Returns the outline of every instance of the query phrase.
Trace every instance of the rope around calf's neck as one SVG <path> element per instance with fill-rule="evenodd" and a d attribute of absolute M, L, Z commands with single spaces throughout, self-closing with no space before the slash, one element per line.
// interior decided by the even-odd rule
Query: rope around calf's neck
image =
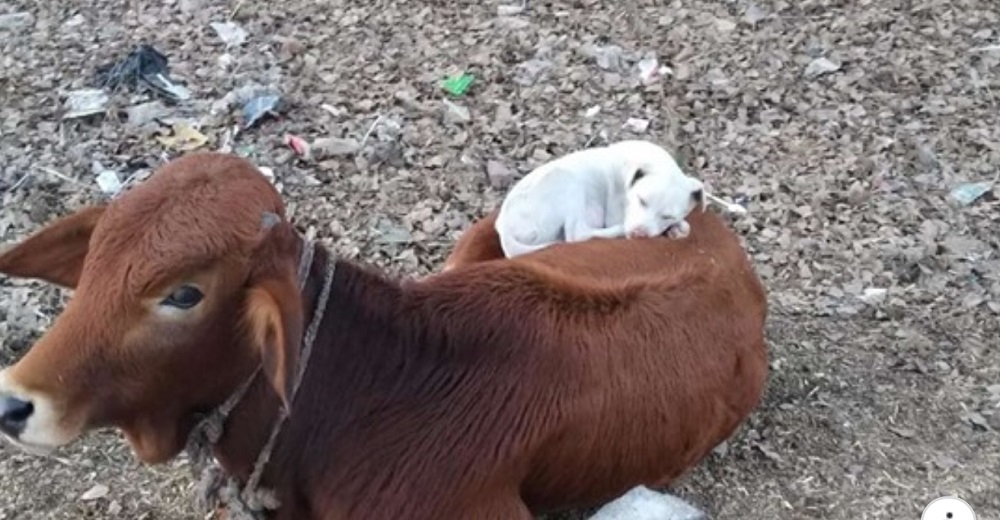
<path fill-rule="evenodd" d="M 188 440 L 187 452 L 195 470 L 200 466 L 204 466 L 198 487 L 198 506 L 206 511 L 217 504 L 226 508 L 228 520 L 261 520 L 266 510 L 276 510 L 280 505 L 273 492 L 259 487 L 259 481 L 269 460 L 279 433 L 290 412 L 282 408 L 266 443 L 259 453 L 248 481 L 241 491 L 239 481 L 234 477 L 226 476 L 211 454 L 211 446 L 216 444 L 221 438 L 228 415 L 243 398 L 261 369 L 259 365 L 254 371 L 234 392 L 225 402 L 209 414 L 193 428 Z M 313 311 L 313 315 L 302 341 L 302 350 L 289 401 L 293 403 L 305 372 L 319 326 L 322 321 L 329 296 L 335 271 L 335 259 L 331 258 L 327 264 L 322 290 Z M 311 269 L 315 246 L 312 240 L 303 239 L 303 249 L 298 268 L 297 279 L 299 290 L 303 292 Z"/>

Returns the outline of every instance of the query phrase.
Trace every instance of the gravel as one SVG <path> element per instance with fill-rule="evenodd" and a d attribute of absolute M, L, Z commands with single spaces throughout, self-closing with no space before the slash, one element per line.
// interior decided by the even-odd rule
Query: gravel
<path fill-rule="evenodd" d="M 673 489 L 715 519 L 917 518 L 925 505 L 941 495 L 958 494 L 983 518 L 1000 518 L 1000 349 L 1000 271 L 997 192 L 989 188 L 966 206 L 948 194 L 965 183 L 994 182 L 1000 172 L 1000 5 L 990 0 L 802 0 L 798 1 L 692 0 L 556 0 L 524 4 L 468 1 L 356 2 L 173 0 L 152 3 L 0 0 L 0 233 L 7 244 L 81 205 L 105 199 L 92 165 L 115 171 L 127 189 L 179 151 L 156 137 L 183 128 L 183 146 L 231 150 L 271 170 L 295 218 L 341 255 L 417 277 L 439 268 L 455 239 L 470 222 L 497 206 L 510 182 L 550 158 L 611 139 L 645 137 L 674 149 L 688 171 L 747 207 L 749 215 L 732 219 L 769 290 L 772 372 L 764 402 L 739 432 Z M 115 432 L 98 432 L 46 459 L 0 447 L 0 520 L 106 518 L 192 520 L 193 481 L 183 460 L 157 467 L 140 466 Z M 170 80 L 189 88 L 192 99 L 180 103 L 126 87 L 109 93 L 105 113 L 63 120 L 69 93 L 93 88 L 96 69 L 120 59 L 144 42 L 170 57 Z M 62 291 L 31 282 L 2 279 L 0 363 L 10 363 L 29 347 L 65 301 Z M 243 130 L 242 105 L 257 95 L 278 93 L 283 107 Z M 464 96 L 450 97 L 440 86 L 441 79 L 465 72 L 476 78 Z M 319 145 L 317 153 L 301 156 L 286 144 L 288 134 Z M 666 68 L 663 77 L 643 86 L 640 74 L 654 59 Z"/>

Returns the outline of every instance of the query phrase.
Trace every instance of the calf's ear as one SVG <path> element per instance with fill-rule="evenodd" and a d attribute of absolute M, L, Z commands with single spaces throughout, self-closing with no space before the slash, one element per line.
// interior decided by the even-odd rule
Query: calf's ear
<path fill-rule="evenodd" d="M 286 279 L 272 278 L 260 280 L 251 287 L 248 299 L 247 316 L 251 334 L 251 340 L 260 353 L 263 371 L 287 411 L 291 409 L 291 398 L 298 362 L 299 352 L 303 328 L 301 297 L 292 277 Z"/>
<path fill-rule="evenodd" d="M 255 253 L 255 267 L 251 274 L 247 297 L 246 317 L 250 332 L 250 338 L 260 354 L 264 373 L 280 399 L 286 411 L 290 411 L 293 386 L 298 367 L 299 350 L 304 328 L 301 296 L 296 277 L 295 244 L 296 237 L 292 226 L 273 213 L 265 213 L 262 217 L 262 237 Z"/>
<path fill-rule="evenodd" d="M 0 253 L 0 272 L 14 277 L 38 279 L 68 288 L 76 288 L 89 248 L 89 242 L 93 231 L 105 210 L 105 205 L 86 207 L 74 213 L 55 220 L 20 243 L 13 246 Z"/>

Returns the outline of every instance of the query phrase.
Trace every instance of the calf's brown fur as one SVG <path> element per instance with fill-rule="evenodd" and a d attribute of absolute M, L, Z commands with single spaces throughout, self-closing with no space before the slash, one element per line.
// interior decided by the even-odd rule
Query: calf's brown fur
<path fill-rule="evenodd" d="M 113 426 L 122 429 L 140 459 L 154 464 L 178 455 L 197 415 L 217 406 L 263 361 L 264 372 L 231 415 L 215 453 L 225 470 L 245 480 L 276 416 L 297 363 L 303 323 L 312 317 L 327 262 L 337 262 L 332 289 L 305 375 L 261 483 L 276 491 L 282 505 L 273 517 L 284 520 L 439 519 L 527 520 L 535 513 L 599 504 L 639 484 L 669 484 L 729 435 L 757 404 L 766 378 L 765 294 L 734 234 L 711 212 L 690 215 L 691 235 L 683 240 L 599 240 L 559 245 L 511 260 L 490 258 L 495 232 L 486 219 L 471 228 L 455 248 L 479 252 L 453 258 L 453 269 L 418 282 L 399 281 L 317 249 L 304 291 L 297 291 L 295 271 L 302 243 L 287 220 L 262 231 L 261 213 L 284 214 L 281 199 L 261 174 L 240 158 L 216 154 L 194 154 L 177 159 L 103 209 L 87 209 L 50 225 L 0 256 L 0 271 L 77 288 L 65 310 L 22 360 L 0 374 L 0 398 L 34 399 L 38 422 L 25 426 L 34 440 L 7 433 L 15 442 L 41 450 L 68 443 L 92 427 Z M 184 284 L 201 288 L 205 299 L 187 311 L 160 308 Z"/>

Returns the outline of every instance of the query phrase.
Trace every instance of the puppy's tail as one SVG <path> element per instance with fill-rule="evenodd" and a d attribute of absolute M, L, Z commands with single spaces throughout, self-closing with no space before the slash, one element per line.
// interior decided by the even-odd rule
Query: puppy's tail
<path fill-rule="evenodd" d="M 514 232 L 510 230 L 502 230 L 498 228 L 497 231 L 499 235 L 501 247 L 506 257 L 511 258 L 535 252 L 550 246 L 555 242 L 550 242 L 538 244 L 532 244 L 521 241 Z"/>

